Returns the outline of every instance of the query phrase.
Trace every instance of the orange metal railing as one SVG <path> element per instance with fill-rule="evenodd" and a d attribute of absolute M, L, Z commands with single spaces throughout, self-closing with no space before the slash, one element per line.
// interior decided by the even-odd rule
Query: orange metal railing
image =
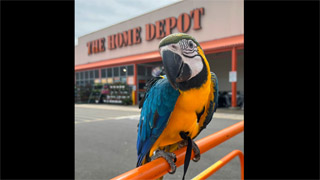
<path fill-rule="evenodd" d="M 164 158 L 160 158 L 155 160 L 136 168 L 129 171 L 118 176 L 113 178 L 112 180 L 133 179 L 155 179 L 160 177 L 166 174 L 170 171 L 170 167 Z M 244 130 L 244 120 L 217 132 L 201 139 L 196 141 L 196 143 L 200 149 L 200 153 L 202 154 L 236 135 L 240 133 Z M 186 147 L 184 147 L 173 152 L 176 154 L 177 159 L 176 164 L 177 168 L 178 167 L 184 164 L 184 160 L 186 151 Z M 192 150 L 191 159 L 195 156 Z"/>
<path fill-rule="evenodd" d="M 239 150 L 235 150 L 233 151 L 218 161 L 211 166 L 195 177 L 191 180 L 201 180 L 206 179 L 211 176 L 211 175 L 217 171 L 222 167 L 225 165 L 231 160 L 237 156 L 239 156 L 241 168 L 241 180 L 244 180 L 244 157 L 243 153 Z"/>

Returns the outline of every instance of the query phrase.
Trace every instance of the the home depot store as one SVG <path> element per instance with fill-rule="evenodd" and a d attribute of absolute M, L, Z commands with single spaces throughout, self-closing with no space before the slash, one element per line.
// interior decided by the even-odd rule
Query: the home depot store
<path fill-rule="evenodd" d="M 219 81 L 219 91 L 239 91 L 243 93 L 243 51 L 244 45 L 243 12 L 243 1 L 198 0 L 198 1 L 185 0 L 117 24 L 83 36 L 78 39 L 78 44 L 75 48 L 75 66 L 76 76 L 75 83 L 80 86 L 98 81 L 107 83 L 122 82 L 132 85 L 137 92 L 136 95 L 138 100 L 143 94 L 145 82 L 151 78 L 153 69 L 162 65 L 160 55 L 158 51 L 158 45 L 161 39 L 167 35 L 174 33 L 181 32 L 189 34 L 196 38 L 200 43 L 210 64 L 211 70 L 217 74 Z M 230 71 L 236 71 L 236 82 L 229 82 L 229 77 Z"/>

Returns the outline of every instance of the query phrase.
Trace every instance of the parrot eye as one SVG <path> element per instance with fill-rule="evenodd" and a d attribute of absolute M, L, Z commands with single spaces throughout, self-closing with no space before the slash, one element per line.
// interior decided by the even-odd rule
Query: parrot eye
<path fill-rule="evenodd" d="M 190 40 L 188 43 L 189 46 L 192 50 L 194 47 L 194 45 L 192 41 Z"/>

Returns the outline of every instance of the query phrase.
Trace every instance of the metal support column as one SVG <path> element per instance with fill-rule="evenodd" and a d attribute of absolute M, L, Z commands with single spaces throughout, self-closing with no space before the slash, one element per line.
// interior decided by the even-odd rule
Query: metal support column
<path fill-rule="evenodd" d="M 236 89 L 237 84 L 236 82 L 232 82 L 231 87 L 232 85 L 232 91 L 231 106 L 233 107 L 237 107 L 237 87 Z M 232 71 L 235 71 L 236 73 L 237 69 L 237 56 L 236 49 L 234 46 L 232 49 Z"/>
<path fill-rule="evenodd" d="M 138 88 L 137 73 L 137 64 L 134 64 L 134 84 L 136 88 L 135 89 L 134 96 L 135 102 L 132 104 L 135 105 L 138 103 L 137 91 L 138 93 Z"/>

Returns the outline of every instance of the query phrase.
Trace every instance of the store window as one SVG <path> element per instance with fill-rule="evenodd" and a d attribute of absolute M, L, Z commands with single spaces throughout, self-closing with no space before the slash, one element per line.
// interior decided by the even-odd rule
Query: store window
<path fill-rule="evenodd" d="M 152 67 L 148 67 L 147 70 L 147 76 L 152 76 Z"/>
<path fill-rule="evenodd" d="M 83 80 L 84 78 L 84 72 L 80 72 L 80 80 Z"/>
<path fill-rule="evenodd" d="M 144 66 L 138 66 L 138 75 L 145 76 L 145 71 L 146 71 Z"/>
<path fill-rule="evenodd" d="M 88 71 L 85 71 L 85 79 L 88 79 L 89 78 L 89 74 Z"/>
<path fill-rule="evenodd" d="M 95 70 L 94 73 L 96 79 L 99 78 L 99 70 Z"/>
<path fill-rule="evenodd" d="M 79 80 L 80 78 L 80 73 L 78 72 L 76 72 L 76 80 Z"/>
<path fill-rule="evenodd" d="M 106 69 L 102 69 L 101 72 L 101 76 L 102 78 L 106 78 L 107 77 L 106 74 Z"/>
<path fill-rule="evenodd" d="M 126 76 L 127 72 L 126 74 L 127 71 L 127 68 L 125 66 L 121 66 L 123 67 L 120 67 L 120 76 Z"/>
<path fill-rule="evenodd" d="M 94 72 L 93 71 L 89 71 L 89 77 L 90 79 L 94 78 Z"/>
<path fill-rule="evenodd" d="M 114 77 L 118 77 L 119 75 L 119 67 L 114 67 L 113 69 L 113 73 Z"/>
<path fill-rule="evenodd" d="M 131 66 L 127 66 L 127 75 L 129 76 L 133 76 L 134 74 L 134 70 L 133 65 L 129 65 Z"/>
<path fill-rule="evenodd" d="M 110 77 L 108 78 L 112 77 L 112 68 L 108 68 L 107 71 L 107 77 Z"/>

